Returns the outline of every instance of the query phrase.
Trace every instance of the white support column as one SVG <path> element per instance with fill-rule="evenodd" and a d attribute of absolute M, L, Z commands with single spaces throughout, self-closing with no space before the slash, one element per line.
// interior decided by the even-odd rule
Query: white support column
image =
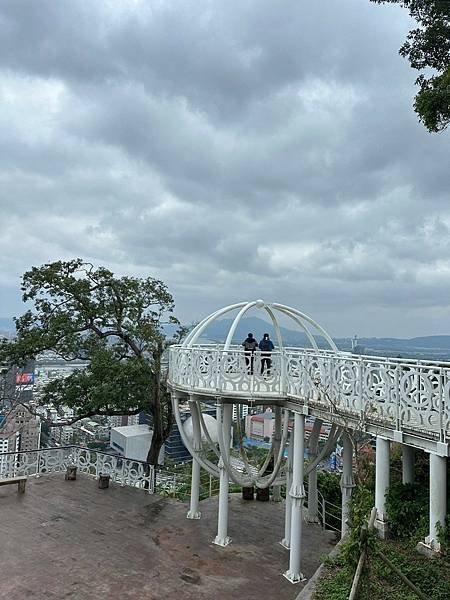
<path fill-rule="evenodd" d="M 402 444 L 402 484 L 413 484 L 414 482 L 415 456 L 414 448 L 405 444 Z"/>
<path fill-rule="evenodd" d="M 194 456 L 201 450 L 201 437 L 200 422 L 195 401 L 190 400 L 189 403 L 193 429 L 193 438 L 192 445 L 194 452 L 192 463 L 191 492 L 190 501 L 190 509 L 187 515 L 187 519 L 201 519 L 201 513 L 199 510 L 199 499 L 200 477 L 200 465 Z"/>
<path fill-rule="evenodd" d="M 349 503 L 351 498 L 352 490 L 354 486 L 353 479 L 353 447 L 350 435 L 345 431 L 342 437 L 343 447 L 343 470 L 341 478 L 342 506 L 341 540 L 345 536 L 349 528 L 349 511 L 350 513 Z"/>
<path fill-rule="evenodd" d="M 304 447 L 305 425 L 305 416 L 295 413 L 294 420 L 295 433 L 294 438 L 294 446 L 293 465 L 292 482 L 290 493 L 292 500 L 291 528 L 290 545 L 290 554 L 289 569 L 283 574 L 290 582 L 295 583 L 306 580 L 304 576 L 301 572 L 301 546 L 302 532 L 303 506 L 305 495 L 303 480 L 304 478 Z"/>
<path fill-rule="evenodd" d="M 281 427 L 282 419 L 281 421 L 282 411 L 280 406 L 275 406 L 274 409 L 275 416 L 274 431 L 273 445 L 274 449 L 274 461 L 278 455 L 280 449 L 281 439 Z M 273 486 L 273 500 L 277 502 L 281 502 L 281 491 L 280 486 Z"/>
<path fill-rule="evenodd" d="M 429 472 L 430 482 L 430 490 L 429 533 L 425 541 L 426 545 L 433 550 L 438 552 L 440 549 L 440 545 L 438 537 L 438 522 L 443 527 L 445 522 L 447 503 L 446 493 L 447 489 L 447 469 L 446 458 L 430 452 L 430 468 Z"/>
<path fill-rule="evenodd" d="M 225 468 L 222 458 L 219 460 L 220 474 L 219 503 L 218 518 L 218 528 L 217 535 L 213 543 L 220 546 L 226 546 L 232 541 L 228 534 L 228 504 L 229 482 L 228 474 Z M 231 430 L 232 416 L 232 404 L 226 404 L 224 405 L 218 405 L 217 409 L 218 415 L 218 424 L 222 423 L 224 441 L 228 457 L 230 453 Z M 223 418 L 220 420 L 220 411 L 223 411 Z"/>
<path fill-rule="evenodd" d="M 384 539 L 387 535 L 387 519 L 385 505 L 385 496 L 389 488 L 390 480 L 390 443 L 387 439 L 377 436 L 376 441 L 376 470 L 375 493 L 375 506 L 377 510 L 377 516 L 375 525 L 378 530 L 379 536 Z"/>
<path fill-rule="evenodd" d="M 198 462 L 193 457 L 192 464 L 191 491 L 190 502 L 190 508 L 187 515 L 187 519 L 201 519 L 201 513 L 199 509 L 199 498 L 200 476 L 200 466 Z"/>
<path fill-rule="evenodd" d="M 285 511 L 285 527 L 284 538 L 280 543 L 285 549 L 290 549 L 291 522 L 292 502 L 290 492 L 290 488 L 292 481 L 292 470 L 294 446 L 294 429 L 291 429 L 288 447 L 288 454 L 286 476 L 286 488 Z"/>

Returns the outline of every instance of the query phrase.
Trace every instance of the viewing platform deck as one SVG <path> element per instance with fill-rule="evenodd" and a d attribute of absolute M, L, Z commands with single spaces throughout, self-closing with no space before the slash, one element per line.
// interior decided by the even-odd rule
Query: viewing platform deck
<path fill-rule="evenodd" d="M 278 575 L 286 563 L 288 552 L 277 542 L 282 537 L 284 510 L 282 503 L 243 501 L 237 494 L 230 497 L 230 531 L 234 544 L 228 548 L 220 548 L 212 544 L 211 530 L 217 517 L 217 502 L 214 498 L 201 502 L 202 520 L 196 521 L 186 520 L 186 503 L 147 493 L 143 490 L 111 484 L 107 490 L 98 490 L 96 481 L 84 475 L 78 476 L 77 481 L 65 481 L 62 472 L 28 481 L 26 494 L 19 496 L 11 486 L 0 488 L 2 559 L 3 576 L 0 581 L 0 598 L 15 600 L 30 598 L 34 600 L 88 600 L 106 598 L 110 600 L 163 600 L 170 598 L 209 600 L 244 598 L 248 600 L 293 600 L 300 590 Z M 317 525 L 305 525 L 304 535 L 310 549 L 304 558 L 304 571 L 309 578 L 320 564 L 320 556 L 329 552 L 334 544 L 332 534 L 324 531 Z"/>

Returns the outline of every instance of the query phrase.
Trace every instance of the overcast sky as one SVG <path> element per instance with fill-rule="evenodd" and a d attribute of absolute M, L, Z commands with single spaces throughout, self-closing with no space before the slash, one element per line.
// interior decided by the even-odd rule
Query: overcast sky
<path fill-rule="evenodd" d="M 410 336 L 450 332 L 450 133 L 429 135 L 412 112 L 416 73 L 397 52 L 411 25 L 403 8 L 370 4 L 368 0 L 188 0 L 38 0 L 2 0 L 0 4 L 0 317 L 22 312 L 19 290 L 20 275 L 31 266 L 62 258 L 85 257 L 120 274 L 150 275 L 164 279 L 176 298 L 178 316 L 187 322 L 237 300 L 262 298 L 289 304 L 307 312 L 334 335 Z"/>

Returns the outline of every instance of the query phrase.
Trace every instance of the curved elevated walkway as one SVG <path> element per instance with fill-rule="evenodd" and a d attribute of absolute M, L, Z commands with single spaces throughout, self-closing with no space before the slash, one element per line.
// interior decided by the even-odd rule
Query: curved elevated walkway
<path fill-rule="evenodd" d="M 218 525 L 215 543 L 225 548 L 231 541 L 228 532 L 228 487 L 230 479 L 241 486 L 274 487 L 274 495 L 282 484 L 289 490 L 286 502 L 284 546 L 289 548 L 289 568 L 283 575 L 294 584 L 305 579 L 301 567 L 303 558 L 302 529 L 304 524 L 305 476 L 309 478 L 308 502 L 310 515 L 315 518 L 317 510 L 317 464 L 341 437 L 343 460 L 342 485 L 342 537 L 346 534 L 349 524 L 349 504 L 353 486 L 353 461 L 355 433 L 364 433 L 376 437 L 376 475 L 375 490 L 376 526 L 383 537 L 387 532 L 386 496 L 390 482 L 390 441 L 401 442 L 403 457 L 403 483 L 414 482 L 414 448 L 430 453 L 430 498 L 429 533 L 424 544 L 432 551 L 439 551 L 439 527 L 446 519 L 446 479 L 450 440 L 450 363 L 444 363 L 362 356 L 339 351 L 332 339 L 323 328 L 305 313 L 281 304 L 256 300 L 227 306 L 209 315 L 192 330 L 181 345 L 170 347 L 169 380 L 175 417 L 184 443 L 193 457 L 190 519 L 199 519 L 198 494 L 200 467 L 220 479 Z M 256 477 L 252 475 L 242 444 L 239 451 L 247 472 L 246 478 L 235 472 L 230 462 L 230 434 L 232 419 L 232 404 L 273 404 L 275 424 L 270 452 L 274 460 L 273 473 L 265 475 L 270 455 Z M 254 309 L 262 310 L 272 323 L 277 345 L 262 343 L 260 352 L 251 334 L 242 346 L 233 346 L 232 342 L 240 322 L 247 312 Z M 213 322 L 237 310 L 223 345 L 201 344 L 201 338 Z M 279 318 L 287 318 L 296 323 L 311 344 L 311 348 L 293 348 L 284 346 Z M 201 397 L 213 399 L 217 406 L 218 452 L 202 422 Z M 306 414 L 315 418 L 312 440 L 313 458 L 305 469 L 304 459 Z M 188 401 L 193 423 L 192 439 L 187 435 L 181 421 L 179 406 L 181 401 Z M 317 441 L 323 420 L 332 424 L 327 442 L 318 454 Z M 219 462 L 215 465 L 207 456 L 208 447 L 215 452 Z M 319 349 L 318 338 L 330 348 Z M 287 461 L 283 461 L 285 445 L 289 448 Z M 293 425 L 288 425 L 291 414 Z"/>
<path fill-rule="evenodd" d="M 252 374 L 246 360 L 247 356 L 243 349 L 233 346 L 196 344 L 190 347 L 174 346 L 170 347 L 169 378 L 172 389 L 180 392 L 220 398 L 222 402 L 280 404 L 292 410 L 308 414 L 373 435 L 378 435 L 444 456 L 449 456 L 450 428 L 450 363 L 442 363 L 352 355 L 344 352 L 301 348 L 287 348 L 271 352 L 271 369 L 261 374 L 261 353 L 257 352 L 252 357 Z"/>

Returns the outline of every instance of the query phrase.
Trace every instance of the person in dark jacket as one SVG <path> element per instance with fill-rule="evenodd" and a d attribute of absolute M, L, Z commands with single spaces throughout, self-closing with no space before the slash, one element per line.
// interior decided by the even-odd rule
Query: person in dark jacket
<path fill-rule="evenodd" d="M 251 374 L 253 374 L 254 354 L 255 350 L 258 348 L 258 344 L 252 333 L 249 333 L 247 337 L 242 344 L 244 348 L 245 352 L 245 359 L 247 367 L 247 371 Z"/>
<path fill-rule="evenodd" d="M 259 343 L 259 348 L 261 351 L 261 375 L 267 370 L 267 374 L 270 374 L 271 362 L 271 353 L 274 349 L 274 345 L 270 338 L 269 334 L 265 333 L 262 340 Z"/>

